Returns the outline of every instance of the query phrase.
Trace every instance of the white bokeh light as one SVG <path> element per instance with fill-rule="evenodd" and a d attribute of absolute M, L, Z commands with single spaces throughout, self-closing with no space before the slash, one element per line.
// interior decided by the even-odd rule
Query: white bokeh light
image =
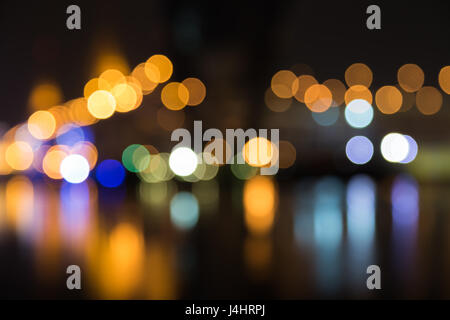
<path fill-rule="evenodd" d="M 409 150 L 409 143 L 405 136 L 399 133 L 389 133 L 382 139 L 381 144 L 381 152 L 384 159 L 390 162 L 400 162 L 404 160 L 408 156 Z"/>
<path fill-rule="evenodd" d="M 176 175 L 181 176 L 189 176 L 194 172 L 197 167 L 198 162 L 198 158 L 194 151 L 189 148 L 185 147 L 179 147 L 172 151 L 169 158 L 169 164 L 170 168 Z"/>
<path fill-rule="evenodd" d="M 346 107 L 344 112 L 345 118 L 347 122 L 351 127 L 356 128 L 364 128 L 368 126 L 372 121 L 374 113 L 373 112 L 373 108 L 370 103 L 363 99 L 355 99 L 350 102 Z"/>
<path fill-rule="evenodd" d="M 60 171 L 61 175 L 67 182 L 77 184 L 75 183 L 80 183 L 86 180 L 89 175 L 90 167 L 88 161 L 82 156 L 78 154 L 73 154 L 68 156 L 61 162 Z"/>

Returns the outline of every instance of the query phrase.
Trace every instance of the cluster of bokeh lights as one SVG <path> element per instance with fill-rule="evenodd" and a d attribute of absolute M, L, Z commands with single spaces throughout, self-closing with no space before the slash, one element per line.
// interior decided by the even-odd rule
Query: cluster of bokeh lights
<path fill-rule="evenodd" d="M 347 68 L 344 75 L 344 82 L 338 79 L 328 79 L 321 83 L 316 78 L 311 68 L 306 65 L 295 65 L 289 70 L 279 70 L 272 77 L 270 85 L 265 94 L 265 103 L 271 111 L 280 113 L 289 110 L 296 101 L 306 106 L 310 111 L 313 119 L 318 125 L 326 127 L 336 124 L 339 118 L 341 111 L 339 107 L 344 104 L 344 117 L 347 124 L 354 129 L 365 129 L 372 123 L 376 110 L 385 115 L 390 115 L 410 110 L 414 104 L 419 112 L 426 116 L 434 115 L 442 108 L 443 98 L 441 91 L 436 87 L 425 85 L 425 75 L 421 67 L 413 63 L 402 65 L 397 72 L 397 83 L 393 85 L 384 85 L 374 91 L 370 90 L 373 80 L 373 74 L 371 69 L 363 63 L 354 63 Z M 418 152 L 418 145 L 414 138 L 408 135 L 391 133 L 386 135 L 381 144 L 380 149 L 383 158 L 389 162 L 400 163 L 409 163 L 414 160 Z M 346 157 L 354 164 L 365 164 L 371 160 L 374 153 L 373 142 L 366 136 L 358 135 L 348 139 L 345 148 Z M 440 69 L 437 79 L 441 90 L 446 94 L 450 94 L 450 66 L 446 66 Z"/>

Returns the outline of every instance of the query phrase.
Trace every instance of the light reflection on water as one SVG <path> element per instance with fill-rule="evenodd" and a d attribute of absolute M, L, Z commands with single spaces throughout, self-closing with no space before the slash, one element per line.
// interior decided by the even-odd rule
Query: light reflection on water
<path fill-rule="evenodd" d="M 350 274 L 350 279 L 356 290 L 361 291 L 365 290 L 365 279 L 367 278 L 366 269 L 368 265 L 376 264 L 374 258 L 375 222 L 376 189 L 374 181 L 368 175 L 355 175 L 349 181 L 347 187 L 346 201 L 347 205 L 347 233 L 349 250 L 348 255 L 348 263 Z"/>
<path fill-rule="evenodd" d="M 243 210 L 249 210 L 249 205 L 232 209 L 226 197 L 238 192 L 244 202 L 244 188 L 240 187 L 234 191 L 219 188 L 216 182 L 191 187 L 197 200 L 196 219 L 190 221 L 189 228 L 180 230 L 171 218 L 170 204 L 176 195 L 191 195 L 190 191 L 177 187 L 175 183 L 144 185 L 136 188 L 138 194 L 130 194 L 126 187 L 105 190 L 90 179 L 81 184 L 55 183 L 16 175 L 0 185 L 0 241 L 5 242 L 8 237 L 14 236 L 20 244 L 17 250 L 31 248 L 34 264 L 30 267 L 41 282 L 57 282 L 65 279 L 65 268 L 71 264 L 79 264 L 83 271 L 86 298 L 125 298 L 170 299 L 190 296 L 185 294 L 195 292 L 196 280 L 191 276 L 213 272 L 200 262 L 212 256 L 221 260 L 221 255 L 212 255 L 196 237 L 211 228 L 228 228 L 229 235 L 237 240 L 225 237 L 219 241 L 235 241 L 240 246 L 242 264 L 224 266 L 219 260 L 213 263 L 218 269 L 212 273 L 234 277 L 248 286 L 276 281 L 276 273 L 288 271 L 308 274 L 312 281 L 302 283 L 302 287 L 292 289 L 295 298 L 297 292 L 306 297 L 336 297 L 343 293 L 351 297 L 367 297 L 366 280 L 366 267 L 377 263 L 382 269 L 394 273 L 389 277 L 405 282 L 412 277 L 407 271 L 414 269 L 419 218 L 419 184 L 410 176 L 397 176 L 389 187 L 392 212 L 382 212 L 377 205 L 379 199 L 376 181 L 366 175 L 356 175 L 347 179 L 330 176 L 319 178 L 307 178 L 300 180 L 292 190 L 269 189 L 283 206 L 276 209 L 272 227 L 263 234 L 255 234 L 247 228 Z M 279 252 L 291 246 L 284 241 L 292 241 L 296 244 L 292 253 L 292 267 L 278 261 Z M 390 247 L 382 247 L 378 240 L 379 228 L 389 229 L 392 234 Z M 293 231 L 293 238 L 278 236 L 290 230 L 277 229 L 278 220 L 282 220 L 287 216 L 292 216 L 292 221 L 286 225 Z M 391 216 L 392 225 L 377 224 L 379 214 Z M 390 252 L 390 263 L 381 263 L 380 254 Z M 207 245 L 211 250 L 223 244 L 216 242 Z M 232 252 L 223 252 L 223 260 L 227 261 Z M 302 251 L 301 260 L 306 260 L 312 267 L 308 268 L 305 262 L 296 260 Z M 189 210 L 189 205 L 182 205 L 183 210 Z M 298 276 L 291 274 L 292 280 Z M 261 206 L 262 202 L 253 204 Z"/>

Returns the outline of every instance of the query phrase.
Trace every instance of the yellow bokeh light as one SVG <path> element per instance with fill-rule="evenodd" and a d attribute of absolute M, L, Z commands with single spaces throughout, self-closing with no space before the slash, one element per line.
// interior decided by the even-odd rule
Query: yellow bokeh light
<path fill-rule="evenodd" d="M 387 114 L 391 114 L 395 113 L 401 109 L 403 101 L 402 93 L 394 86 L 384 86 L 377 90 L 375 97 L 375 101 L 378 108 L 382 113 Z"/>
<path fill-rule="evenodd" d="M 11 168 L 15 170 L 22 171 L 27 169 L 32 165 L 34 155 L 31 147 L 28 143 L 21 141 L 16 141 L 9 145 L 6 149 L 5 155 L 5 159 L 8 164 Z"/>
<path fill-rule="evenodd" d="M 8 163 L 7 162 L 5 156 L 8 145 L 7 143 L 0 142 L 0 175 L 6 175 L 11 173 L 12 169 Z"/>
<path fill-rule="evenodd" d="M 101 74 L 98 79 L 98 89 L 100 90 L 104 90 L 109 91 L 117 85 L 126 83 L 126 79 L 123 73 L 118 70 L 114 69 L 108 69 L 101 73 Z"/>
<path fill-rule="evenodd" d="M 105 119 L 111 117 L 114 112 L 116 108 L 116 102 L 114 96 L 110 92 L 103 90 L 98 90 L 91 94 L 88 100 L 88 109 L 91 115 L 99 119 Z"/>
<path fill-rule="evenodd" d="M 275 95 L 276 95 L 280 98 L 291 98 L 294 94 L 293 89 L 293 85 L 297 78 L 295 74 L 291 71 L 287 70 L 280 70 L 272 77 L 271 84 L 271 88 Z"/>
<path fill-rule="evenodd" d="M 371 84 L 373 79 L 373 75 L 371 69 L 366 65 L 362 63 L 355 63 L 348 67 L 345 72 L 345 80 L 349 88 L 356 85 L 361 85 L 369 88 Z"/>
<path fill-rule="evenodd" d="M 272 142 L 265 138 L 261 137 L 256 137 L 249 140 L 244 146 L 242 152 L 244 156 L 244 160 L 251 166 L 256 167 L 263 167 L 269 165 L 273 159 L 276 153 L 276 146 Z"/>
<path fill-rule="evenodd" d="M 98 122 L 98 119 L 93 116 L 89 111 L 87 105 L 87 99 L 85 98 L 80 98 L 72 100 L 68 103 L 70 110 L 71 114 L 71 118 L 74 123 L 80 126 L 86 126 L 94 124 L 94 123 Z"/>
<path fill-rule="evenodd" d="M 275 186 L 273 180 L 266 176 L 256 176 L 245 182 L 243 200 L 245 212 L 245 222 L 250 232 L 257 234 L 266 234 L 272 227 L 274 219 L 277 200 Z"/>
<path fill-rule="evenodd" d="M 329 109 L 332 103 L 332 95 L 330 90 L 324 85 L 314 84 L 307 89 L 305 93 L 304 99 L 305 104 L 311 111 L 319 113 L 323 112 Z"/>
<path fill-rule="evenodd" d="M 55 131 L 58 131 L 59 128 L 72 121 L 72 116 L 70 108 L 66 106 L 56 106 L 49 109 L 48 110 L 53 116 L 55 119 L 56 123 L 56 127 Z"/>
<path fill-rule="evenodd" d="M 418 65 L 414 64 L 406 64 L 399 68 L 397 75 L 397 79 L 399 84 L 401 88 L 407 92 L 415 92 L 419 90 L 423 86 L 424 80 L 424 73 L 422 69 Z"/>
<path fill-rule="evenodd" d="M 442 95 L 439 90 L 433 87 L 429 86 L 423 86 L 416 94 L 416 105 L 418 109 L 422 114 L 427 115 L 432 115 L 436 113 L 441 109 L 443 101 Z"/>
<path fill-rule="evenodd" d="M 46 109 L 61 102 L 63 98 L 62 93 L 60 89 L 56 84 L 50 83 L 41 83 L 36 86 L 32 89 L 31 94 L 29 98 L 29 105 L 32 110 L 41 110 Z"/>
<path fill-rule="evenodd" d="M 294 97 L 300 102 L 304 103 L 305 94 L 308 89 L 313 85 L 318 83 L 316 79 L 313 76 L 309 75 L 301 75 L 293 82 L 292 87 L 292 92 L 294 93 Z"/>
<path fill-rule="evenodd" d="M 113 87 L 110 93 L 114 96 L 116 103 L 116 112 L 128 112 L 134 109 L 138 100 L 138 95 L 134 88 L 130 85 L 126 83 L 121 83 Z"/>
<path fill-rule="evenodd" d="M 70 153 L 68 148 L 61 146 L 57 145 L 50 148 L 47 152 L 43 159 L 42 167 L 44 172 L 49 178 L 57 180 L 62 178 L 60 171 L 60 167 L 62 162 Z"/>
<path fill-rule="evenodd" d="M 148 77 L 145 72 L 145 63 L 142 63 L 135 67 L 135 68 L 132 73 L 132 77 L 134 77 L 140 83 L 143 93 L 144 94 L 148 94 L 150 93 L 157 87 L 158 83 L 156 82 L 151 81 Z"/>
<path fill-rule="evenodd" d="M 333 99 L 331 106 L 334 107 L 340 106 L 344 101 L 345 94 L 346 90 L 346 88 L 345 84 L 341 81 L 337 79 L 328 79 L 322 84 L 325 86 L 329 89 L 332 95 L 332 101 Z"/>
<path fill-rule="evenodd" d="M 183 79 L 182 83 L 188 90 L 189 94 L 189 98 L 187 104 L 187 105 L 192 106 L 196 106 L 202 103 L 206 96 L 206 88 L 202 81 L 196 78 L 188 78 L 184 80 Z"/>
<path fill-rule="evenodd" d="M 54 117 L 49 111 L 37 111 L 30 116 L 28 120 L 28 130 L 35 138 L 43 140 L 48 139 L 54 134 L 56 127 L 56 121 Z"/>
<path fill-rule="evenodd" d="M 161 83 L 165 82 L 169 80 L 172 74 L 173 70 L 173 66 L 171 61 L 166 56 L 158 54 L 159 55 L 154 55 L 147 60 L 144 67 L 145 73 L 150 81 L 157 83 Z"/>
<path fill-rule="evenodd" d="M 127 85 L 133 90 L 136 95 L 136 101 L 132 109 L 133 110 L 137 109 L 142 103 L 143 99 L 143 92 L 142 87 L 139 81 L 135 78 L 131 76 L 127 76 L 126 78 L 127 80 Z"/>
<path fill-rule="evenodd" d="M 438 78 L 439 84 L 441 88 L 446 94 L 450 94 L 450 66 L 445 66 L 440 70 Z"/>
<path fill-rule="evenodd" d="M 189 92 L 187 88 L 181 83 L 177 82 L 171 82 L 164 87 L 161 92 L 161 98 L 162 102 L 168 109 L 173 110 L 180 110 L 184 108 L 187 104 L 189 100 Z"/>
<path fill-rule="evenodd" d="M 96 78 L 94 78 L 90 80 L 85 84 L 83 92 L 84 96 L 87 100 L 92 93 L 103 88 L 108 88 L 104 90 L 110 90 L 111 88 L 110 84 L 104 79 Z"/>
<path fill-rule="evenodd" d="M 366 100 L 371 105 L 373 101 L 373 97 L 371 92 L 366 86 L 362 85 L 354 85 L 347 89 L 344 99 L 347 106 L 352 100 L 359 99 L 361 99 Z"/>

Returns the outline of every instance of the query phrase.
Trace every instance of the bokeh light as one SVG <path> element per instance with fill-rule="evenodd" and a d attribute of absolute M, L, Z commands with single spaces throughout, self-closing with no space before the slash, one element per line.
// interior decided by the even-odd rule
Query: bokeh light
<path fill-rule="evenodd" d="M 446 94 L 450 94 L 450 66 L 444 66 L 440 71 L 438 77 L 439 84 L 441 88 Z"/>
<path fill-rule="evenodd" d="M 443 101 L 442 95 L 439 90 L 431 86 L 423 86 L 416 94 L 416 105 L 418 109 L 422 114 L 427 115 L 432 115 L 436 113 L 441 109 Z"/>
<path fill-rule="evenodd" d="M 168 109 L 173 110 L 180 110 L 184 108 L 187 104 L 189 100 L 189 92 L 187 88 L 181 83 L 177 82 L 171 82 L 164 86 L 161 92 L 161 101 Z"/>
<path fill-rule="evenodd" d="M 355 136 L 350 139 L 346 144 L 346 148 L 345 152 L 347 157 L 351 162 L 359 165 L 364 164 L 370 161 L 373 155 L 374 149 L 372 142 L 368 138 L 364 136 Z"/>
<path fill-rule="evenodd" d="M 366 86 L 360 85 L 355 85 L 350 87 L 349 87 L 345 93 L 344 99 L 347 106 L 351 101 L 358 99 L 361 99 L 366 100 L 371 105 L 373 101 L 373 97 L 371 92 Z"/>
<path fill-rule="evenodd" d="M 172 63 L 169 58 L 163 55 L 157 54 L 159 55 L 154 55 L 147 60 L 144 67 L 145 74 L 146 74 L 149 80 L 155 83 L 161 83 L 165 82 L 169 80 L 171 76 L 173 71 L 173 67 Z"/>
<path fill-rule="evenodd" d="M 169 164 L 170 168 L 176 175 L 181 176 L 187 176 L 193 173 L 197 167 L 198 161 L 197 155 L 190 148 L 184 147 L 180 147 L 173 150 L 170 155 L 169 160 Z"/>
<path fill-rule="evenodd" d="M 157 87 L 158 83 L 156 82 L 151 81 L 148 77 L 145 72 L 145 63 L 142 63 L 135 67 L 135 68 L 132 73 L 132 76 L 139 82 L 143 92 L 143 94 L 148 94 L 152 92 Z"/>
<path fill-rule="evenodd" d="M 397 75 L 397 79 L 400 86 L 407 92 L 415 92 L 419 90 L 423 86 L 424 80 L 424 73 L 422 69 L 418 65 L 414 64 L 406 64 L 399 68 Z"/>
<path fill-rule="evenodd" d="M 48 139 L 54 134 L 56 127 L 56 121 L 53 115 L 49 112 L 40 110 L 41 111 L 37 111 L 30 116 L 28 120 L 28 130 L 35 138 L 43 140 Z"/>
<path fill-rule="evenodd" d="M 79 98 L 69 101 L 68 103 L 70 110 L 71 117 L 74 123 L 80 126 L 86 126 L 91 125 L 97 122 L 99 120 L 93 116 L 89 111 L 87 105 L 87 98 Z"/>
<path fill-rule="evenodd" d="M 116 102 L 116 112 L 128 112 L 137 108 L 139 99 L 139 93 L 138 89 L 127 83 L 119 83 L 113 87 L 110 91 L 114 98 Z"/>
<path fill-rule="evenodd" d="M 105 119 L 110 117 L 114 112 L 116 108 L 116 102 L 113 95 L 109 92 L 104 90 L 97 90 L 89 96 L 88 101 L 88 109 L 91 115 L 99 119 Z"/>
<path fill-rule="evenodd" d="M 9 145 L 6 149 L 5 155 L 5 159 L 8 164 L 12 169 L 21 171 L 26 170 L 32 165 L 34 155 L 31 146 L 27 143 L 23 141 L 16 141 Z"/>
<path fill-rule="evenodd" d="M 355 128 L 363 128 L 368 126 L 372 122 L 373 116 L 373 108 L 366 100 L 358 99 L 352 101 L 346 106 L 345 111 L 345 119 L 349 125 Z"/>
<path fill-rule="evenodd" d="M 5 156 L 8 145 L 9 144 L 3 143 L 0 140 L 0 175 L 6 175 L 10 173 L 11 173 L 12 169 L 8 163 L 7 164 L 6 158 Z"/>
<path fill-rule="evenodd" d="M 351 87 L 357 85 L 361 85 L 369 88 L 371 84 L 373 79 L 373 75 L 371 69 L 366 65 L 362 63 L 355 63 L 348 67 L 345 72 L 345 80 L 348 86 Z"/>
<path fill-rule="evenodd" d="M 332 99 L 333 101 L 331 105 L 333 107 L 337 107 L 344 103 L 344 99 L 346 90 L 346 88 L 345 84 L 341 81 L 337 79 L 329 79 L 323 82 L 323 84 L 329 89 L 332 95 Z"/>
<path fill-rule="evenodd" d="M 393 86 L 384 86 L 377 90 L 375 97 L 375 101 L 378 108 L 382 113 L 387 114 L 393 114 L 400 110 L 402 105 L 403 99 L 401 92 L 397 88 Z"/>
<path fill-rule="evenodd" d="M 305 101 L 305 94 L 308 89 L 313 85 L 318 84 L 317 80 L 312 76 L 310 75 L 301 75 L 293 82 L 292 86 L 292 90 L 294 94 L 294 97 L 300 102 L 304 103 Z"/>
<path fill-rule="evenodd" d="M 86 180 L 89 175 L 90 167 L 88 161 L 82 156 L 78 154 L 72 154 L 65 157 L 61 163 L 60 170 L 61 175 L 67 182 L 75 184 L 80 183 Z"/>
<path fill-rule="evenodd" d="M 245 144 L 243 148 L 242 153 L 246 162 L 250 165 L 256 167 L 263 167 L 268 165 L 273 159 L 276 153 L 276 146 L 272 142 L 265 138 L 261 137 L 256 137 L 251 139 Z"/>
<path fill-rule="evenodd" d="M 122 156 L 122 162 L 124 166 L 128 171 L 133 172 L 140 172 L 144 170 L 149 166 L 151 157 L 150 153 L 147 148 L 142 145 L 138 144 L 133 144 L 124 149 Z"/>
<path fill-rule="evenodd" d="M 81 141 L 77 143 L 71 148 L 71 154 L 79 154 L 83 156 L 88 162 L 91 170 L 94 168 L 97 162 L 98 158 L 98 153 L 97 149 L 94 144 L 88 141 Z"/>
<path fill-rule="evenodd" d="M 193 228 L 197 223 L 199 216 L 199 205 L 197 200 L 195 196 L 188 192 L 178 192 L 172 199 L 170 203 L 170 217 L 173 224 L 179 229 L 184 230 L 188 230 Z"/>
<path fill-rule="evenodd" d="M 116 160 L 111 159 L 107 159 L 100 162 L 96 169 L 96 176 L 97 180 L 102 186 L 110 188 L 116 188 L 122 184 L 125 178 L 126 173 L 124 168 L 120 162 Z"/>
<path fill-rule="evenodd" d="M 39 84 L 32 88 L 31 94 L 29 98 L 29 104 L 32 110 L 39 110 L 46 109 L 61 102 L 63 98 L 62 93 L 60 89 L 56 84 L 49 82 L 44 82 Z"/>
<path fill-rule="evenodd" d="M 40 147 L 43 143 L 44 142 L 34 137 L 30 132 L 28 126 L 28 124 L 19 124 L 16 128 L 14 136 L 14 140 L 17 141 L 21 141 L 26 143 L 31 147 L 33 151 Z"/>
<path fill-rule="evenodd" d="M 71 153 L 67 147 L 57 145 L 50 148 L 45 155 L 43 159 L 42 167 L 44 172 L 49 178 L 57 180 L 63 178 L 60 172 L 60 168 L 62 161 Z"/>
<path fill-rule="evenodd" d="M 418 145 L 416 141 L 412 137 L 408 135 L 404 135 L 404 136 L 407 140 L 409 145 L 408 153 L 406 157 L 402 160 L 399 162 L 406 164 L 411 162 L 416 158 L 418 151 Z"/>
<path fill-rule="evenodd" d="M 169 167 L 169 153 L 159 153 L 157 154 L 151 154 L 150 163 L 147 168 L 140 172 L 138 174 L 141 179 L 142 180 L 148 183 L 157 183 L 163 181 L 167 181 L 173 178 L 174 174 Z"/>
<path fill-rule="evenodd" d="M 294 94 L 293 89 L 293 85 L 297 78 L 295 74 L 291 71 L 287 70 L 281 70 L 274 74 L 271 80 L 271 88 L 274 94 L 280 98 L 291 98 Z"/>
<path fill-rule="evenodd" d="M 333 101 L 331 92 L 325 85 L 315 84 L 307 89 L 304 96 L 304 102 L 309 109 L 314 112 L 320 113 L 326 111 L 331 105 Z"/>
<path fill-rule="evenodd" d="M 101 73 L 98 79 L 98 90 L 102 90 L 109 91 L 111 90 L 117 85 L 126 83 L 126 80 L 124 74 L 118 70 L 114 69 L 107 69 Z"/>
<path fill-rule="evenodd" d="M 59 128 L 57 132 L 56 143 L 60 145 L 66 145 L 71 147 L 80 142 L 84 141 L 85 139 L 85 131 L 80 127 L 76 125 L 72 124 L 66 124 Z"/>
<path fill-rule="evenodd" d="M 408 154 L 409 150 L 409 143 L 407 139 L 403 135 L 399 133 L 389 133 L 382 138 L 381 145 L 381 152 L 384 159 L 390 162 L 400 162 L 406 158 Z"/>
<path fill-rule="evenodd" d="M 182 84 L 187 88 L 189 95 L 188 93 L 189 99 L 188 97 L 187 105 L 192 106 L 196 106 L 202 103 L 206 96 L 206 88 L 202 81 L 196 78 L 188 78 L 184 80 L 183 79 Z"/>

